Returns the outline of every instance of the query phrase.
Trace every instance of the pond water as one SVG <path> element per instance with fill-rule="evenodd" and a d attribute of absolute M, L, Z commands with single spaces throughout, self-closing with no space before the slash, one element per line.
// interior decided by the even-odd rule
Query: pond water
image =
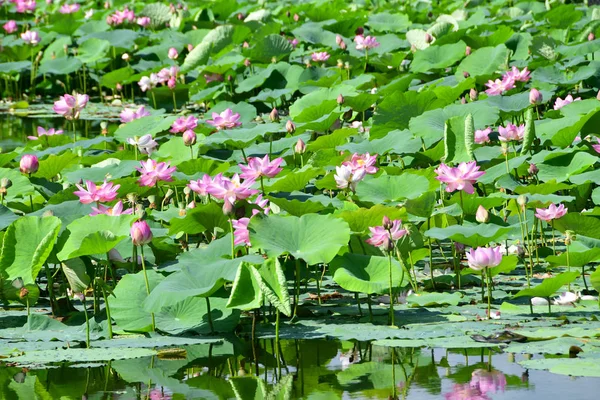
<path fill-rule="evenodd" d="M 0 397 L 4 399 L 200 399 L 368 399 L 398 398 L 403 399 L 542 399 L 557 398 L 596 399 L 600 378 L 575 378 L 522 368 L 518 362 L 531 357 L 485 349 L 456 350 L 416 348 L 388 348 L 361 342 L 318 340 L 281 340 L 281 376 L 274 355 L 274 340 L 257 340 L 254 346 L 237 338 L 222 343 L 183 346 L 176 352 L 170 351 L 151 357 L 114 361 L 102 364 L 58 364 L 41 368 L 5 367 L 0 372 Z"/>

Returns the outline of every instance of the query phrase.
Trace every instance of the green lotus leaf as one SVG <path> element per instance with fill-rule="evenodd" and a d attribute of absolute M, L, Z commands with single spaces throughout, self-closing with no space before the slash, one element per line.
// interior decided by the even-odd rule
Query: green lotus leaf
<path fill-rule="evenodd" d="M 343 256 L 339 256 L 333 259 L 330 266 L 332 271 L 334 281 L 344 289 L 353 292 L 372 294 L 380 294 L 389 292 L 389 265 L 387 257 L 366 256 L 358 254 L 347 253 Z M 404 276 L 405 272 L 399 262 L 392 258 L 392 283 L 394 288 L 402 287 L 408 282 L 408 278 Z"/>

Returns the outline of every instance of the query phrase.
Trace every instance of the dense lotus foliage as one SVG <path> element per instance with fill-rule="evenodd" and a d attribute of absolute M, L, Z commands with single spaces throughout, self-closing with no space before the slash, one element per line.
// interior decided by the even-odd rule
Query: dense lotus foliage
<path fill-rule="evenodd" d="M 0 338 L 10 341 L 0 354 L 15 365 L 50 362 L 32 342 L 63 338 L 60 334 L 37 336 L 39 332 L 72 332 L 82 347 L 67 361 L 103 361 L 120 352 L 91 356 L 98 340 L 175 336 L 275 336 L 276 378 L 282 379 L 279 338 L 323 337 L 377 341 L 384 347 L 495 348 L 497 352 L 515 337 L 531 342 L 571 336 L 589 357 L 523 361 L 525 367 L 586 376 L 600 376 L 588 363 L 599 361 L 598 291 L 600 287 L 600 103 L 600 8 L 591 2 L 568 4 L 558 1 L 320 1 L 102 2 L 9 0 L 2 2 L 0 57 L 0 229 L 0 298 L 8 310 L 24 309 L 28 322 L 0 330 Z M 507 385 L 503 374 L 481 369 L 445 398 L 487 398 L 485 393 Z M 139 356 L 125 343 L 120 358 Z M 493 339 L 503 330 L 509 339 Z"/>

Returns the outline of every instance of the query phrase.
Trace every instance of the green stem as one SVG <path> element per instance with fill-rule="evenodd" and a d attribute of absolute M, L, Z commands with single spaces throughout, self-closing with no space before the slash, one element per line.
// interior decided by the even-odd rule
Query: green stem
<path fill-rule="evenodd" d="M 149 282 L 146 270 L 145 262 L 145 258 L 144 254 L 143 245 L 140 245 L 141 258 L 142 262 L 142 266 L 145 282 L 147 294 L 148 296 L 150 293 L 150 289 Z M 151 313 L 152 321 L 152 331 L 155 331 L 155 318 L 154 313 Z"/>
<path fill-rule="evenodd" d="M 488 268 L 488 270 L 486 274 L 488 290 L 488 318 L 491 319 L 491 308 L 492 288 L 492 281 L 491 272 Z"/>
<path fill-rule="evenodd" d="M 103 281 L 102 287 L 102 291 L 106 308 L 107 318 L 108 331 L 109 339 L 113 339 L 112 321 L 111 316 L 107 293 L 103 285 L 104 283 Z"/>
<path fill-rule="evenodd" d="M 275 335 L 276 335 L 275 342 L 275 349 L 276 353 L 277 365 L 279 376 L 281 376 L 281 372 L 280 353 L 279 331 L 280 325 L 280 313 L 278 309 L 275 310 L 276 314 Z"/>
<path fill-rule="evenodd" d="M 553 253 L 556 257 L 555 237 L 554 228 L 554 220 L 551 220 L 552 235 L 552 239 Z"/>
<path fill-rule="evenodd" d="M 566 258 L 568 270 L 568 272 L 571 272 L 570 260 L 569 245 L 570 244 L 566 244 Z M 570 293 L 571 289 L 571 282 L 569 282 L 568 285 L 568 290 Z"/>
<path fill-rule="evenodd" d="M 297 257 L 295 260 L 295 281 L 296 279 L 295 286 L 295 291 L 294 310 L 293 317 L 295 318 L 297 314 L 297 310 L 299 302 L 300 290 L 300 261 Z"/>
<path fill-rule="evenodd" d="M 177 109 L 176 98 L 175 90 L 172 90 L 173 105 L 174 107 L 173 112 L 176 112 Z"/>
<path fill-rule="evenodd" d="M 72 122 L 73 141 L 73 143 L 75 143 L 77 142 L 76 133 L 75 121 L 74 119 L 70 122 Z"/>
<path fill-rule="evenodd" d="M 157 105 L 155 95 L 153 90 L 150 90 L 151 95 L 152 97 L 154 108 L 155 109 L 157 109 Z"/>
<path fill-rule="evenodd" d="M 83 293 L 82 301 L 86 323 L 86 346 L 89 350 L 90 346 L 90 329 L 89 320 L 85 299 L 85 294 Z"/>
<path fill-rule="evenodd" d="M 463 225 L 464 221 L 465 214 L 464 210 L 463 197 L 463 191 L 461 190 L 460 189 L 459 194 L 461 209 L 461 225 Z"/>
<path fill-rule="evenodd" d="M 211 307 L 209 297 L 205 297 L 206 301 L 207 311 L 208 321 L 210 329 L 210 332 L 213 333 L 215 332 L 211 313 Z"/>
<path fill-rule="evenodd" d="M 260 179 L 261 190 L 263 194 L 264 195 L 266 196 L 266 192 L 265 192 L 263 180 L 263 176 L 261 174 Z"/>
<path fill-rule="evenodd" d="M 389 315 L 390 325 L 393 326 L 395 325 L 394 316 L 394 310 L 393 306 L 394 302 L 393 291 L 392 267 L 392 259 L 391 254 L 392 253 L 388 252 L 389 282 Z"/>
<path fill-rule="evenodd" d="M 234 259 L 235 257 L 235 245 L 234 230 L 233 226 L 232 219 L 229 219 L 229 223 L 231 232 L 231 259 Z"/>

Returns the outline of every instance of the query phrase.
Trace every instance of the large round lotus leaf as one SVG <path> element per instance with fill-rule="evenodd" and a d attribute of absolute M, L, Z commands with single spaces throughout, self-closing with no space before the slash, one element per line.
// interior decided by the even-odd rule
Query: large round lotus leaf
<path fill-rule="evenodd" d="M 371 294 L 380 293 L 386 293 L 389 289 L 389 263 L 387 257 L 378 257 L 347 253 L 343 256 L 336 257 L 331 263 L 331 268 L 334 281 L 347 291 Z M 401 287 L 409 280 L 405 275 L 405 271 L 396 259 L 392 258 L 392 284 L 394 288 Z"/>

